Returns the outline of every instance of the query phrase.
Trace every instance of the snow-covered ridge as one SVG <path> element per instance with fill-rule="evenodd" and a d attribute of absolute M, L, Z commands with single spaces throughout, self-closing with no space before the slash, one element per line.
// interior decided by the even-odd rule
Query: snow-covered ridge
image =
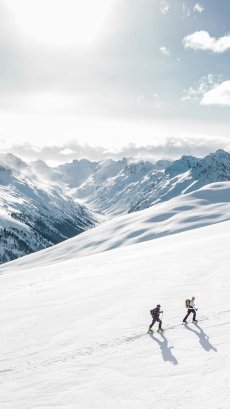
<path fill-rule="evenodd" d="M 212 153 L 203 158 L 197 158 L 190 156 L 184 156 L 180 159 L 175 161 L 166 168 L 164 173 L 160 175 L 156 175 L 154 183 L 154 188 L 147 191 L 145 195 L 137 203 L 134 199 L 130 210 L 134 211 L 146 208 L 160 201 L 165 201 L 170 199 L 196 190 L 210 183 L 228 181 L 230 180 L 230 154 L 222 150 L 219 150 L 214 153 Z"/>
<path fill-rule="evenodd" d="M 94 211 L 112 216 L 144 209 L 160 201 L 165 201 L 177 196 L 196 190 L 209 183 L 226 181 L 230 180 L 230 154 L 222 150 L 216 152 L 208 155 L 204 158 L 197 158 L 190 156 L 184 156 L 180 159 L 171 163 L 164 161 L 159 161 L 155 164 L 148 161 L 136 161 L 125 158 L 119 161 L 108 160 L 96 163 L 87 161 L 73 161 L 72 164 L 66 164 L 53 170 L 54 174 L 61 173 L 63 182 L 68 184 L 71 189 L 72 196 L 77 200 L 81 200 Z"/>
<path fill-rule="evenodd" d="M 115 218 L 77 236 L 64 242 L 40 252 L 35 255 L 24 257 L 14 263 L 23 270 L 28 263 L 30 258 L 33 259 L 33 264 L 47 265 L 54 262 L 59 263 L 66 259 L 66 254 L 68 254 L 68 258 L 79 258 L 127 246 L 134 244 L 153 240 L 158 238 L 225 221 L 230 219 L 230 182 L 222 182 L 208 185 L 196 191 L 153 206 L 144 210 Z M 8 263 L 4 266 L 8 269 Z"/>
<path fill-rule="evenodd" d="M 102 220 L 148 208 L 161 202 L 165 202 L 177 197 L 193 192 L 210 183 L 230 181 L 230 155 L 222 149 L 201 159 L 190 156 L 184 156 L 175 162 L 161 161 L 154 163 L 148 161 L 123 158 L 122 160 L 116 161 L 110 159 L 99 162 L 94 162 L 84 159 L 52 168 L 42 161 L 36 161 L 29 164 L 11 154 L 5 155 L 0 155 L 0 232 L 1 236 L 0 253 L 0 263 L 46 247 L 82 232 L 95 225 L 97 221 Z"/>
<path fill-rule="evenodd" d="M 0 263 L 5 262 L 24 255 L 50 246 L 68 238 L 76 235 L 95 225 L 97 219 L 92 213 L 82 206 L 77 203 L 70 197 L 66 191 L 56 184 L 52 184 L 40 179 L 29 165 L 12 155 L 1 155 L 0 160 Z"/>
<path fill-rule="evenodd" d="M 166 170 L 166 173 L 173 175 L 180 174 L 191 170 L 193 177 L 197 179 L 201 177 L 206 178 L 211 182 L 216 181 L 222 181 L 230 179 L 230 154 L 229 154 L 223 150 L 219 150 L 214 153 L 211 153 L 205 157 L 200 159 L 190 156 L 182 156 L 182 158 L 173 162 Z"/>

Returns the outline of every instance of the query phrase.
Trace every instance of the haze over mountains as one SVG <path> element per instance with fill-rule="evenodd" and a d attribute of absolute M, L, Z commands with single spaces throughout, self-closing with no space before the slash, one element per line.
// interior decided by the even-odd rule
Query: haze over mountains
<path fill-rule="evenodd" d="M 91 162 L 85 159 L 65 164 L 52 168 L 42 161 L 38 161 L 28 164 L 12 155 L 0 155 L 0 233 L 1 237 L 0 254 L 0 262 L 5 262 L 34 251 L 43 249 L 87 230 L 110 218 L 148 208 L 154 205 L 152 213 L 156 212 L 156 221 L 164 212 L 176 214 L 180 205 L 181 196 L 196 191 L 204 186 L 217 182 L 225 182 L 230 180 L 230 153 L 220 150 L 201 159 L 190 156 L 184 156 L 175 162 L 161 161 L 155 163 L 148 161 L 139 161 L 125 158 L 119 161 L 109 160 L 98 162 Z M 214 189 L 210 187 L 207 192 L 207 201 L 212 207 L 212 200 L 209 196 L 210 191 L 215 192 L 215 212 L 218 213 L 216 207 L 219 200 L 219 206 L 223 211 L 223 186 L 215 185 Z M 226 205 L 230 199 L 225 193 L 224 208 L 221 221 L 230 217 Z M 170 201 L 167 209 L 154 206 L 164 201 Z M 208 225 L 215 219 L 206 215 L 205 219 Z M 174 198 L 179 198 L 176 202 L 170 200 Z M 229 188 L 224 184 L 224 191 Z M 193 196 L 186 199 L 193 201 Z M 185 206 L 182 198 L 181 207 Z M 186 205 L 194 207 L 194 203 Z M 179 227 L 174 231 L 182 231 Z M 221 219 L 218 215 L 216 221 Z M 131 224 L 129 228 L 132 234 Z"/>
<path fill-rule="evenodd" d="M 146 208 L 160 201 L 168 200 L 179 195 L 191 192 L 209 183 L 230 180 L 230 154 L 222 150 L 218 150 L 217 152 L 209 154 L 204 158 L 196 158 L 192 156 L 184 156 L 180 159 L 172 162 L 162 160 L 155 163 L 148 161 L 130 159 L 124 158 L 118 161 L 110 160 L 106 160 L 99 162 L 91 162 L 85 159 L 62 165 L 55 168 L 50 168 L 42 161 L 32 163 L 40 173 L 53 181 L 61 181 L 69 187 L 72 196 L 77 200 L 83 201 L 86 206 L 90 207 L 93 211 L 104 214 L 114 216 Z"/>
<path fill-rule="evenodd" d="M 38 177 L 31 167 L 20 159 L 10 155 L 1 155 L 0 160 L 0 251 L 0 262 L 8 261 L 18 257 L 50 246 L 66 239 L 74 236 L 94 226 L 97 221 L 96 216 L 83 206 L 79 205 L 69 196 L 68 192 L 57 184 L 50 184 Z"/>

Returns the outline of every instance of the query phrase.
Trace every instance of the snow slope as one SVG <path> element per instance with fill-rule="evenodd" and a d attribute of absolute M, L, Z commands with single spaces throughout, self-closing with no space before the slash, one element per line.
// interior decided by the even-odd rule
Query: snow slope
<path fill-rule="evenodd" d="M 210 154 L 203 158 L 198 158 L 191 156 L 182 155 L 181 159 L 175 161 L 165 169 L 164 173 L 154 182 L 152 188 L 145 192 L 145 194 L 137 200 L 135 198 L 131 205 L 130 211 L 137 211 L 148 207 L 157 202 L 169 200 L 180 195 L 183 195 L 196 190 L 210 183 L 219 182 L 230 181 L 230 154 L 220 149 L 215 152 Z"/>
<path fill-rule="evenodd" d="M 230 154 L 222 149 L 210 154 L 203 158 L 198 158 L 191 156 L 183 156 L 178 160 L 171 163 L 167 161 L 159 161 L 155 164 L 149 161 L 138 160 L 125 158 L 119 161 L 109 160 L 98 162 L 91 162 L 84 160 L 78 161 L 74 161 L 70 164 L 65 164 L 52 170 L 54 175 L 60 174 L 60 178 L 71 188 L 71 195 L 77 200 L 82 200 L 88 207 L 96 212 L 112 216 L 119 215 L 147 208 L 160 201 L 170 200 L 174 197 L 194 191 L 208 184 L 216 182 L 230 181 Z"/>
<path fill-rule="evenodd" d="M 104 199 L 98 191 L 98 185 L 111 186 L 111 179 L 116 180 L 115 186 L 117 200 L 114 208 L 114 191 L 109 189 L 106 206 L 110 208 L 112 214 L 120 214 L 129 209 L 130 193 L 130 183 L 133 187 L 140 184 L 146 173 L 154 169 L 159 169 L 169 164 L 169 161 L 160 161 L 155 164 L 143 161 L 135 162 L 125 158 L 120 161 L 109 160 L 98 162 L 91 162 L 85 159 L 79 161 L 75 160 L 71 163 L 67 163 L 56 168 L 50 168 L 44 161 L 34 161 L 29 164 L 11 154 L 0 154 L 0 263 L 5 262 L 32 252 L 48 247 L 65 239 L 73 236 L 92 227 L 106 218 L 101 215 L 104 204 Z M 78 199 L 82 202 L 86 192 L 90 197 L 96 195 L 96 200 L 99 204 L 93 204 L 91 199 L 90 208 L 96 208 L 100 215 L 79 204 Z M 76 191 L 80 186 L 82 194 L 76 197 Z"/>
<path fill-rule="evenodd" d="M 65 242 L 49 248 L 42 251 L 42 260 L 40 252 L 32 256 L 34 265 L 38 265 L 52 263 L 55 257 L 56 262 L 64 257 L 67 252 L 69 258 L 81 257 L 141 242 L 152 240 L 160 237 L 177 233 L 224 221 L 230 219 L 230 182 L 223 182 L 208 185 L 196 191 L 153 206 L 148 209 L 115 218 L 77 236 Z M 23 269 L 27 263 L 28 258 L 22 258 L 15 263 L 19 267 Z"/>
<path fill-rule="evenodd" d="M 51 168 L 42 161 L 35 161 L 29 165 L 13 155 L 0 155 L 0 263 L 44 248 L 78 234 L 109 218 L 151 207 L 195 191 L 213 182 L 224 183 L 230 180 L 230 154 L 222 150 L 218 151 L 201 159 L 190 156 L 184 156 L 171 164 L 167 161 L 159 161 L 155 164 L 149 161 L 137 160 L 124 158 L 118 161 L 106 160 L 99 162 L 91 162 L 85 159 L 64 164 L 56 168 Z M 117 239 L 116 246 L 127 244 L 183 230 L 226 219 L 226 204 L 220 203 L 220 212 L 216 202 L 213 208 L 214 215 L 208 210 L 208 214 L 197 211 L 197 199 L 196 197 L 189 212 L 187 201 L 191 199 L 182 199 L 182 214 L 189 218 L 179 226 L 176 213 L 181 206 L 179 202 L 172 205 L 178 210 L 171 208 L 171 204 L 156 208 L 156 218 L 152 220 L 152 216 L 146 220 L 143 227 L 142 216 L 126 219 L 140 224 L 138 231 L 133 232 L 132 226 L 124 221 L 124 229 L 120 228 L 116 235 Z M 87 254 L 112 248 L 111 237 L 105 231 L 105 237 L 98 237 L 98 229 L 92 237 L 93 242 L 89 243 L 88 236 L 81 236 L 77 250 L 79 255 Z M 193 215 L 194 210 L 196 214 L 196 221 Z M 205 205 L 205 212 L 209 208 Z"/>
<path fill-rule="evenodd" d="M 42 249 L 66 239 L 72 237 L 89 228 L 94 226 L 97 221 L 97 217 L 85 208 L 74 201 L 68 194 L 62 186 L 40 179 L 30 166 L 18 158 L 13 155 L 0 155 L 0 263 L 5 262 L 29 253 Z"/>
<path fill-rule="evenodd" d="M 58 262 L 54 251 L 50 265 L 36 266 L 33 260 L 36 254 L 26 257 L 25 270 L 18 271 L 20 259 L 0 267 L 1 292 L 0 303 L 0 336 L 1 348 L 0 371 L 0 406 L 5 409 L 47 409 L 51 408 L 78 409 L 151 409 L 155 407 L 163 409 L 229 409 L 230 323 L 229 292 L 230 288 L 229 264 L 230 221 L 181 233 L 78 259 L 69 257 L 69 247 Z M 145 333 L 150 321 L 149 309 L 160 302 L 164 311 L 163 319 L 165 327 L 179 324 L 185 314 L 184 299 L 196 295 L 199 316 L 204 318 L 196 325 L 190 324 L 186 327 L 180 325 L 161 334 L 155 333 L 151 336 Z M 75 241 L 69 240 L 72 244 L 74 253 Z M 39 252 L 42 262 L 44 252 Z"/>

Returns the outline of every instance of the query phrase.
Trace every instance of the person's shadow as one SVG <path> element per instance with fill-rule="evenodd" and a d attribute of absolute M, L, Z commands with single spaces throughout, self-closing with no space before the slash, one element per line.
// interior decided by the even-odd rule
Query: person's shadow
<path fill-rule="evenodd" d="M 199 330 L 197 331 L 193 329 L 187 325 L 184 326 L 186 329 L 194 333 L 198 336 L 200 344 L 203 348 L 204 350 L 208 352 L 211 350 L 217 352 L 217 349 L 213 346 L 209 340 L 209 337 L 197 323 L 192 324 Z"/>
<path fill-rule="evenodd" d="M 174 347 L 168 345 L 168 341 L 161 331 L 161 333 L 160 333 L 163 340 L 164 341 L 159 340 L 158 338 L 154 337 L 153 333 L 151 333 L 149 334 L 154 341 L 157 342 L 160 348 L 163 360 L 166 362 L 169 362 L 174 365 L 178 365 L 178 362 L 174 355 L 173 355 L 171 351 Z"/>

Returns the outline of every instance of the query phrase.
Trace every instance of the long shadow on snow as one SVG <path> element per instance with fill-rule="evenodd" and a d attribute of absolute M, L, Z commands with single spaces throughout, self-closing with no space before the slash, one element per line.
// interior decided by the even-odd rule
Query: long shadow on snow
<path fill-rule="evenodd" d="M 186 325 L 184 327 L 188 330 L 194 333 L 198 336 L 200 344 L 204 350 L 208 352 L 211 350 L 217 352 L 217 349 L 210 343 L 209 338 L 209 337 L 197 323 L 193 324 L 195 325 L 198 330 L 199 331 L 197 331 Z"/>
<path fill-rule="evenodd" d="M 7 369 L 3 370 L 0 370 L 0 373 L 12 372 L 15 370 L 11 369 Z"/>
<path fill-rule="evenodd" d="M 162 355 L 162 357 L 165 362 L 169 362 L 174 365 L 178 365 L 178 362 L 174 355 L 173 355 L 171 351 L 174 347 L 168 345 L 168 341 L 165 336 L 161 333 L 161 337 L 163 338 L 163 341 L 162 341 L 155 337 L 154 336 L 153 334 L 149 334 L 154 341 L 157 342 L 160 348 Z"/>

